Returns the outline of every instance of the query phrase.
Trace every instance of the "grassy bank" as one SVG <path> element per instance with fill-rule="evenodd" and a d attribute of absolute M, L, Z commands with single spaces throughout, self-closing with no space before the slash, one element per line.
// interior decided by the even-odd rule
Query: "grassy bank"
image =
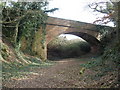
<path fill-rule="evenodd" d="M 119 50 L 120 48 L 120 44 L 118 42 L 115 41 L 111 42 L 109 46 L 106 47 L 103 55 L 99 57 L 93 58 L 93 60 L 88 62 L 89 63 L 83 64 L 80 65 L 86 69 L 86 73 L 88 72 L 92 72 L 91 74 L 85 75 L 86 74 L 82 74 L 86 76 L 84 77 L 88 77 L 86 79 L 90 81 L 91 80 L 93 80 L 94 83 L 90 85 L 94 87 L 96 86 L 93 86 L 98 84 L 101 88 L 118 88 L 120 85 L 119 77 L 120 67 L 119 68 L 120 64 L 120 54 Z M 100 80 L 98 83 L 97 80 Z"/>
<path fill-rule="evenodd" d="M 13 48 L 11 44 L 7 42 L 8 43 L 2 42 L 1 44 L 2 48 L 1 46 L 1 53 L 0 58 L 2 65 L 1 63 L 2 67 L 2 79 L 4 84 L 4 81 L 7 81 L 11 79 L 12 78 L 24 78 L 27 76 L 25 75 L 32 74 L 34 73 L 30 72 L 31 69 L 38 68 L 45 68 L 50 66 L 54 64 L 54 63 L 50 61 L 42 62 L 43 61 L 39 58 L 28 55 L 26 55 L 20 51 L 14 48 Z"/>

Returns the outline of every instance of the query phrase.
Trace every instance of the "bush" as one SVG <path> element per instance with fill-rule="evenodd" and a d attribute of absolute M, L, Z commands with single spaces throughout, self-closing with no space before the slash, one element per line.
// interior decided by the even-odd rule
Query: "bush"
<path fill-rule="evenodd" d="M 63 37 L 59 37 L 57 38 L 48 44 L 48 57 L 50 55 L 64 58 L 71 57 L 81 56 L 82 55 L 89 52 L 90 50 L 90 46 L 87 42 L 79 40 L 80 39 L 71 40 L 67 40 L 67 39 Z"/>

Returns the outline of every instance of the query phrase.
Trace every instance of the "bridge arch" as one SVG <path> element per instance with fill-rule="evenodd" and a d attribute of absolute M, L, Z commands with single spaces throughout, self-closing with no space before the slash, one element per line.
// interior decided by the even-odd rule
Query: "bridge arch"
<path fill-rule="evenodd" d="M 101 44 L 99 40 L 91 35 L 87 34 L 88 33 L 78 32 L 69 32 L 64 34 L 70 34 L 75 35 L 82 38 L 83 39 L 88 42 L 91 46 L 91 53 L 99 53 L 101 46 Z"/>
<path fill-rule="evenodd" d="M 47 58 L 47 44 L 57 36 L 61 35 L 59 34 L 64 34 L 66 33 L 75 35 L 81 37 L 85 40 L 91 44 L 91 47 L 94 53 L 95 50 L 94 50 L 96 47 L 98 51 L 100 47 L 100 42 L 101 41 L 97 40 L 101 34 L 100 35 L 101 30 L 110 30 L 112 29 L 113 31 L 113 28 L 106 26 L 97 25 L 83 22 L 71 20 L 64 19 L 53 17 L 48 17 L 47 21 L 43 24 L 46 24 L 46 29 L 44 33 L 43 31 L 43 27 L 42 29 L 41 25 L 37 32 L 36 30 L 35 36 L 33 41 L 34 42 L 30 42 L 31 46 L 31 50 L 34 55 L 41 58 L 41 59 L 46 60 Z M 21 47 L 22 52 L 23 51 L 26 51 L 28 47 L 27 43 L 24 43 L 28 41 L 27 40 L 26 38 L 21 38 L 23 39 L 22 42 L 23 43 Z"/>
<path fill-rule="evenodd" d="M 61 34 L 70 34 L 75 35 L 82 38 L 88 42 L 91 46 L 91 51 L 92 53 L 96 53 L 100 50 L 101 44 L 100 46 L 100 41 L 98 39 L 100 35 L 99 29 L 101 28 L 102 29 L 100 25 L 96 25 L 88 23 L 81 22 L 77 21 L 62 19 L 61 18 L 49 17 L 47 21 L 46 32 L 46 46 L 47 48 L 47 44 L 56 37 L 60 35 Z"/>
<path fill-rule="evenodd" d="M 51 41 L 58 36 L 62 34 L 69 34 L 77 36 L 83 39 L 89 43 L 91 47 L 91 53 L 97 53 L 95 54 L 99 53 L 101 46 L 100 41 L 96 38 L 93 36 L 86 33 L 80 32 L 66 32 L 58 34 L 52 38 L 49 42 Z"/>
<path fill-rule="evenodd" d="M 70 34 L 75 35 L 82 38 L 83 39 L 88 42 L 91 46 L 96 45 L 100 45 L 100 41 L 96 38 L 91 35 L 87 34 L 88 33 L 78 32 L 69 32 L 67 33 L 63 33 L 66 34 Z"/>
<path fill-rule="evenodd" d="M 83 33 L 89 34 L 90 35 L 96 38 L 98 38 L 100 34 L 99 30 L 100 28 L 103 29 L 101 27 L 100 25 L 96 25 L 88 23 L 81 22 L 77 21 L 69 20 L 58 18 L 52 17 L 48 17 L 48 19 L 46 25 L 47 25 L 46 28 L 46 42 L 47 44 L 55 37 L 61 34 L 66 33 L 71 33 L 69 32 L 73 33 L 74 31 L 74 34 L 78 32 Z M 100 27 L 99 29 L 98 27 L 99 27 Z"/>

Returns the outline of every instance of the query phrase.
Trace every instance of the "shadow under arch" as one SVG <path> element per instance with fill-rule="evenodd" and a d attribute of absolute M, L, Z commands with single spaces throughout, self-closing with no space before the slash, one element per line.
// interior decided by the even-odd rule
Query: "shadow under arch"
<path fill-rule="evenodd" d="M 75 35 L 82 38 L 83 39 L 88 42 L 91 46 L 91 53 L 93 53 L 98 54 L 102 52 L 101 48 L 102 50 L 101 45 L 101 44 L 99 40 L 91 35 L 87 34 L 88 33 L 78 32 L 68 32 L 63 34 L 70 34 Z"/>
<path fill-rule="evenodd" d="M 101 45 L 101 44 L 99 40 L 96 40 L 98 39 L 93 36 L 86 33 L 80 32 L 68 32 L 66 33 L 61 33 L 64 34 L 69 34 L 77 36 L 83 39 L 88 43 L 90 44 L 90 53 L 93 53 L 95 55 L 100 53 Z M 52 38 L 51 42 L 53 40 Z M 59 36 L 58 34 L 57 36 Z M 60 33 L 60 35 L 61 35 L 61 34 Z M 56 51 L 56 53 L 57 53 L 57 52 Z"/>

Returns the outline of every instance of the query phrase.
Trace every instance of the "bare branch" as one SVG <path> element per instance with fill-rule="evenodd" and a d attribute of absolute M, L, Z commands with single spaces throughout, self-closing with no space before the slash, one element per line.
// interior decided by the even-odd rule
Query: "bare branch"
<path fill-rule="evenodd" d="M 89 5 L 88 6 L 95 11 L 106 14 L 108 14 L 108 12 L 107 12 L 102 9 L 100 10 L 99 8 L 98 10 L 99 4 L 104 4 L 108 2 L 100 2 L 98 3 L 93 3 Z M 93 6 L 94 6 L 94 7 L 93 8 Z"/>

